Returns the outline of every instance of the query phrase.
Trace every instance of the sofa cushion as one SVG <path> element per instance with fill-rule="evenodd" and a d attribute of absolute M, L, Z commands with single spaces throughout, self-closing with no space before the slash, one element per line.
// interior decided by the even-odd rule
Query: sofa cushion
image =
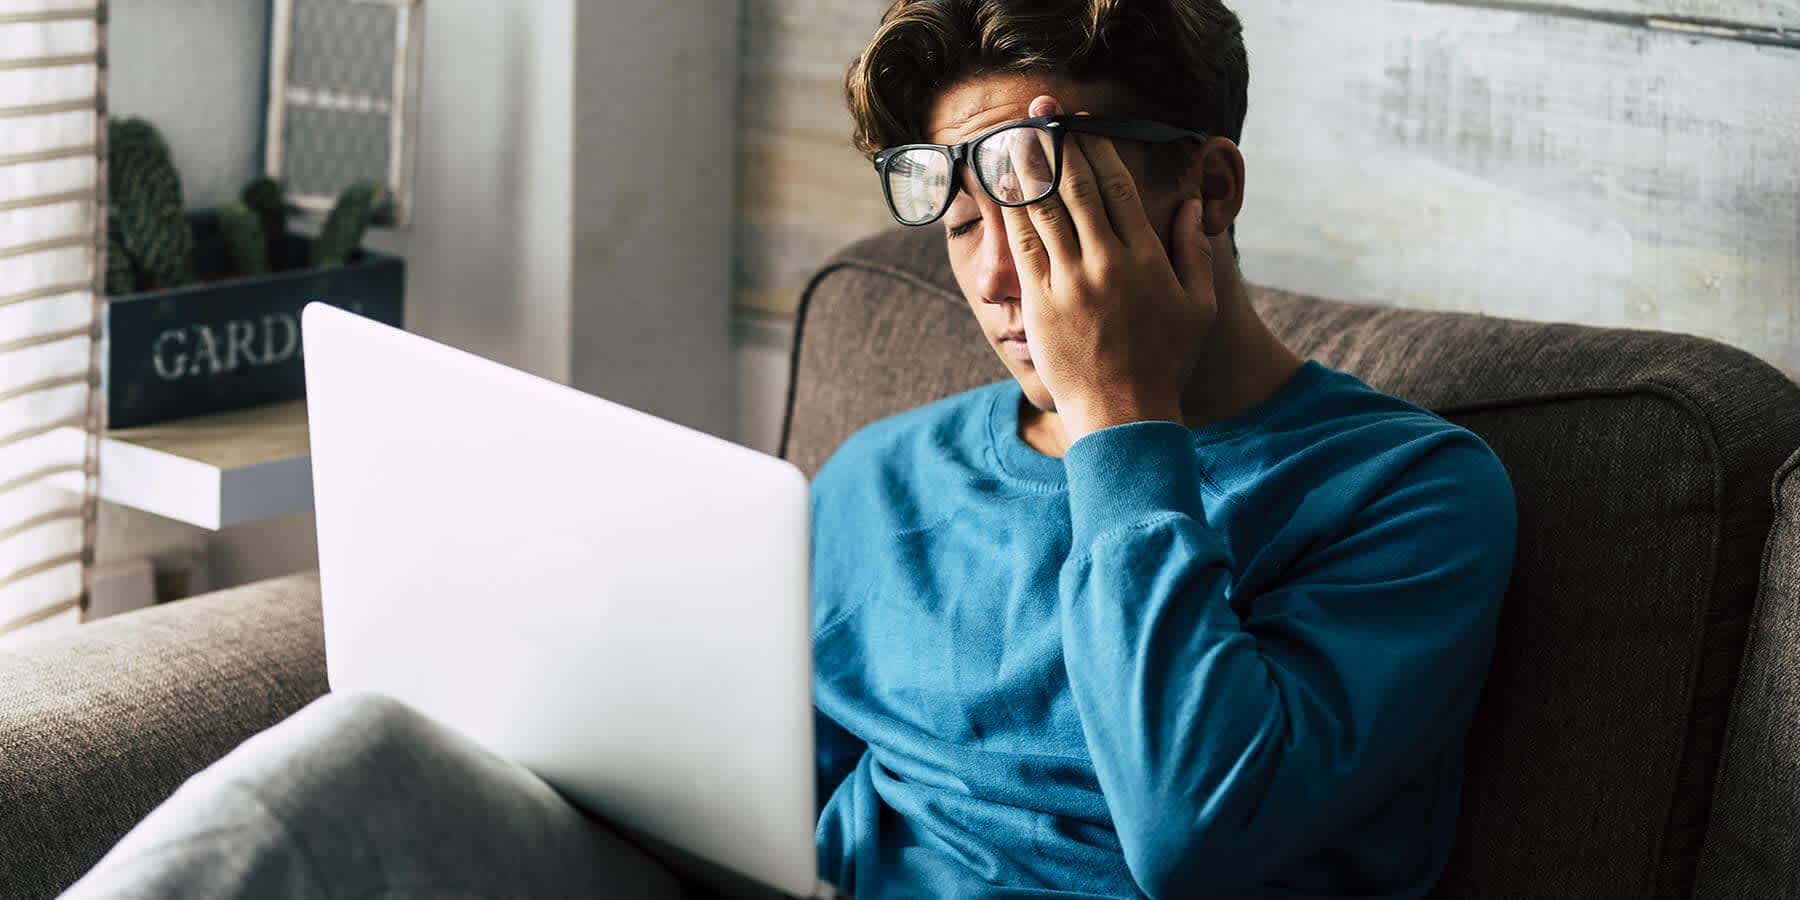
<path fill-rule="evenodd" d="M 1758 598 L 1736 690 L 1695 896 L 1800 898 L 1800 455 L 1798 451 L 1782 468 L 1774 484 L 1775 521 L 1767 542 L 1761 591 Z"/>
<path fill-rule="evenodd" d="M 19 642 L 0 651 L 0 895 L 11 900 L 55 896 L 82 875 L 138 821 L 185 780 L 252 735 L 322 695 L 326 688 L 317 576 L 306 574 L 279 578 L 103 620 L 57 636 Z"/>
<path fill-rule="evenodd" d="M 1694 877 L 1727 708 L 1770 515 L 1766 485 L 1782 458 L 1800 443 L 1800 390 L 1775 369 L 1741 351 L 1695 337 L 1349 304 L 1260 289 L 1253 302 L 1274 331 L 1300 354 L 1359 376 L 1375 387 L 1425 406 L 1482 435 L 1506 464 L 1518 494 L 1520 538 L 1494 661 L 1471 736 L 1458 841 L 1439 891 L 1442 896 L 1685 896 Z M 978 332 L 948 270 L 939 229 L 882 234 L 846 249 L 814 278 L 801 302 L 782 452 L 810 475 L 854 429 L 888 415 L 1008 375 Z"/>

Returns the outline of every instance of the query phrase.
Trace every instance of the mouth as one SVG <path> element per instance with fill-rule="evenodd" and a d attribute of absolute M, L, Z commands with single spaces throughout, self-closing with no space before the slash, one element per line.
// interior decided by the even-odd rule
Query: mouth
<path fill-rule="evenodd" d="M 1032 360 L 1030 345 L 1024 330 L 1005 332 L 999 337 L 998 345 L 1003 354 L 1009 358 L 1025 364 L 1030 364 Z"/>

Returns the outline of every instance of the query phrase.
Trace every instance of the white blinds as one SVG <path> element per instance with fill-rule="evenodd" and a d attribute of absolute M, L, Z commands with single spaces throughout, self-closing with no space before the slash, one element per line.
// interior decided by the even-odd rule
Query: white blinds
<path fill-rule="evenodd" d="M 98 420 L 96 357 L 102 309 L 100 267 L 95 265 L 104 232 L 100 207 L 103 186 L 104 6 L 88 0 L 0 0 L 0 636 L 39 623 L 79 618 L 93 538 Z"/>

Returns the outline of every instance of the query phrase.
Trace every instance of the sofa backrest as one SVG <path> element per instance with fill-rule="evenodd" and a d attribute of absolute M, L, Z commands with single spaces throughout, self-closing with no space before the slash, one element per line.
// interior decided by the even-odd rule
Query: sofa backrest
<path fill-rule="evenodd" d="M 1518 495 L 1520 531 L 1516 566 L 1503 611 L 1495 660 L 1471 734 L 1457 844 L 1437 893 L 1441 896 L 1686 896 L 1691 890 L 1709 812 L 1709 797 L 1771 513 L 1767 485 L 1783 458 L 1800 443 L 1800 390 L 1780 372 L 1742 351 L 1696 337 L 1355 305 L 1260 289 L 1253 301 L 1273 330 L 1298 352 L 1443 415 L 1483 436 L 1506 464 Z M 811 475 L 852 431 L 886 416 L 1008 375 L 975 326 L 948 270 L 939 229 L 885 233 L 848 248 L 814 276 L 800 308 L 782 453 Z"/>
<path fill-rule="evenodd" d="M 1695 894 L 1700 897 L 1765 898 L 1800 898 L 1800 452 L 1796 452 L 1782 467 L 1774 485 L 1775 516 L 1765 552 L 1762 579 L 1734 697 Z"/>

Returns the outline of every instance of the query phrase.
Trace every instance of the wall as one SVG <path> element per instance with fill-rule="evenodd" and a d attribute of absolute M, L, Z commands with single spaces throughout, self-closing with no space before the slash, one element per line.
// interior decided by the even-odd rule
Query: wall
<path fill-rule="evenodd" d="M 791 315 L 809 273 L 841 244 L 894 225 L 883 203 L 873 171 L 849 144 L 850 122 L 843 98 L 842 80 L 847 67 L 872 33 L 887 0 L 743 0 L 738 154 L 740 176 L 737 207 L 735 300 L 740 309 L 782 316 Z"/>
<path fill-rule="evenodd" d="M 1800 341 L 1795 298 L 1800 279 L 1800 38 L 1791 47 L 1763 45 L 1737 36 L 1592 19 L 1620 6 L 1660 6 L 1662 12 L 1754 21 L 1777 11 L 1775 4 L 1751 2 L 1582 3 L 1553 14 L 1387 0 L 1261 0 L 1245 18 L 1249 41 L 1260 41 L 1245 152 L 1252 154 L 1251 207 L 1241 231 L 1250 276 L 1285 287 L 1358 299 L 1522 317 L 1697 333 L 1741 346 L 1800 376 Z M 1787 23 L 1800 25 L 1800 4 L 1786 5 Z"/>
<path fill-rule="evenodd" d="M 1239 232 L 1246 272 L 1253 281 L 1336 297 L 1527 318 L 1686 331 L 1736 344 L 1800 377 L 1800 68 L 1800 31 L 1796 0 L 1591 0 L 1539 3 L 1378 0 L 1236 0 L 1253 63 L 1245 151 L 1248 201 Z M 790 316 L 808 272 L 839 245 L 891 225 L 868 164 L 850 149 L 841 86 L 843 71 L 872 31 L 887 0 L 745 0 L 737 294 L 739 309 Z"/>
<path fill-rule="evenodd" d="M 660 0 L 654 3 L 587 4 L 575 28 L 574 161 L 565 196 L 573 205 L 573 306 L 569 319 L 571 385 L 723 437 L 732 434 L 731 347 L 732 214 L 736 171 L 732 149 L 736 132 L 738 19 L 721 0 Z"/>
<path fill-rule="evenodd" d="M 145 116 L 165 135 L 183 181 L 184 197 L 189 207 L 210 207 L 236 195 L 242 184 L 260 170 L 267 4 L 242 0 L 114 0 L 108 6 L 109 73 L 108 102 L 112 116 Z"/>
<path fill-rule="evenodd" d="M 408 329 L 502 362 L 716 434 L 730 434 L 732 420 L 729 364 L 731 167 L 717 164 L 734 128 L 733 54 L 737 21 L 706 0 L 601 8 L 562 0 L 528 4 L 494 4 L 470 0 L 433 0 L 426 12 L 414 223 L 410 229 L 376 235 L 369 243 L 408 258 Z"/>
<path fill-rule="evenodd" d="M 472 0 L 433 0 L 425 9 L 413 223 L 409 229 L 372 231 L 368 244 L 407 258 L 407 317 L 410 330 L 550 379 L 567 382 L 571 370 L 567 330 L 572 308 L 570 195 L 574 134 L 569 115 L 575 90 L 575 0 L 545 0 L 528 4 L 496 4 Z"/>

